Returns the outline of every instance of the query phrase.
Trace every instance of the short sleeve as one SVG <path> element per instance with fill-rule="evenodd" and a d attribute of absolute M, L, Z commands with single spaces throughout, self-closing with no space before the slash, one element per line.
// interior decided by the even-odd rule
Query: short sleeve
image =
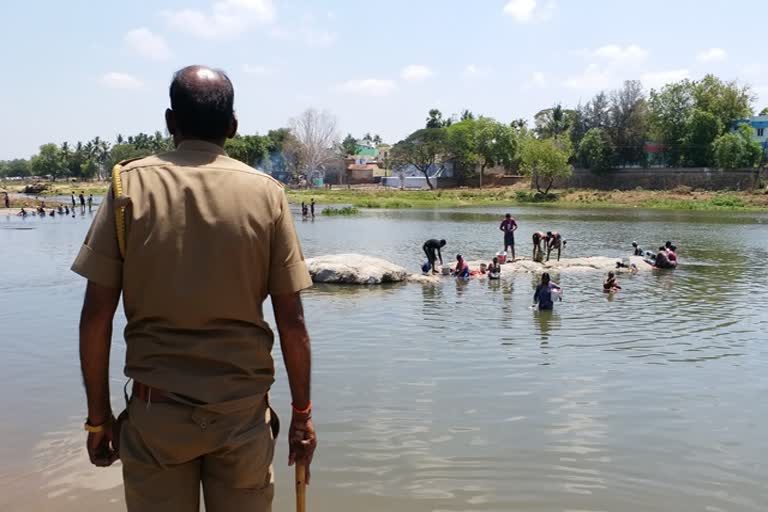
<path fill-rule="evenodd" d="M 312 286 L 312 281 L 305 263 L 286 195 L 281 190 L 281 211 L 275 222 L 273 237 L 270 252 L 270 261 L 268 289 L 270 295 L 279 295 L 295 293 L 308 288 Z"/>
<path fill-rule="evenodd" d="M 83 244 L 71 268 L 74 272 L 95 283 L 110 288 L 122 288 L 122 279 L 123 263 L 119 248 L 116 230 L 114 203 L 114 194 L 111 186 L 97 212 Z"/>

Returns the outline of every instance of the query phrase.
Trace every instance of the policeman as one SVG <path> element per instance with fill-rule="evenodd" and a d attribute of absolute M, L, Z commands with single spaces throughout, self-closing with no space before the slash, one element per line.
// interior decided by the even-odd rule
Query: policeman
<path fill-rule="evenodd" d="M 276 180 L 224 155 L 224 141 L 237 133 L 233 86 L 224 72 L 194 65 L 176 72 L 170 87 L 170 107 L 165 114 L 168 131 L 173 135 L 176 151 L 120 164 L 113 173 L 113 184 L 102 203 L 72 269 L 88 280 L 80 323 L 80 357 L 87 398 L 87 448 L 92 464 L 105 467 L 121 458 L 128 511 L 198 511 L 201 482 L 207 511 L 270 511 L 273 494 L 272 464 L 276 419 L 267 399 L 274 373 L 271 351 L 274 337 L 261 312 L 265 297 L 271 297 L 292 396 L 293 413 L 289 431 L 289 462 L 309 466 L 316 445 L 310 397 L 310 341 L 304 322 L 300 292 L 311 285 L 284 190 Z M 109 361 L 113 318 L 121 293 L 127 321 L 125 375 L 134 381 L 126 419 L 115 422 L 110 404 Z"/>

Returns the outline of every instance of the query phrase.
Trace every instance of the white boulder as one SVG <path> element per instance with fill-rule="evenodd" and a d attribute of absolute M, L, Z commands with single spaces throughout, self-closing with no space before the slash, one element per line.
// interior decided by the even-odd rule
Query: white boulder
<path fill-rule="evenodd" d="M 306 263 L 314 283 L 324 283 L 368 285 L 387 283 L 405 282 L 409 276 L 409 272 L 404 268 L 382 259 L 358 254 L 340 254 L 338 255 L 328 255 L 307 259 Z"/>

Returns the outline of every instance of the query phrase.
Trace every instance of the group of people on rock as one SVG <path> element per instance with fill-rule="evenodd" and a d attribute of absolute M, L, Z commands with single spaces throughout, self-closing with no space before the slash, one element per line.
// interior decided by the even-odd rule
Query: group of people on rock
<path fill-rule="evenodd" d="M 646 262 L 656 268 L 663 269 L 673 269 L 677 268 L 678 264 L 677 248 L 671 241 L 667 241 L 663 246 L 660 246 L 655 254 L 650 251 L 645 251 L 639 247 L 638 242 L 632 242 L 633 251 L 633 255 L 643 257 Z"/>

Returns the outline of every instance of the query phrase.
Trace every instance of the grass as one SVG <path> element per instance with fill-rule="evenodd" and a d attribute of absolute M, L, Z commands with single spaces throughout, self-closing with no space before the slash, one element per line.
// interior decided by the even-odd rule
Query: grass
<path fill-rule="evenodd" d="M 360 213 L 359 209 L 355 207 L 351 207 L 347 206 L 342 208 L 328 207 L 324 208 L 321 213 L 325 216 L 350 216 L 357 215 Z"/>
<path fill-rule="evenodd" d="M 764 190 L 753 192 L 718 192 L 696 191 L 688 187 L 680 187 L 666 191 L 647 191 L 640 189 L 628 191 L 558 190 L 544 196 L 530 189 L 525 182 L 512 187 L 475 189 L 405 190 L 374 188 L 303 190 L 288 190 L 289 199 L 296 204 L 314 198 L 318 203 L 377 209 L 440 208 L 454 208 L 480 206 L 509 206 L 546 205 L 550 207 L 575 208 L 637 208 L 706 211 L 763 211 L 768 209 L 768 191 Z M 81 190 L 86 194 L 103 195 L 109 186 L 109 182 L 51 182 L 49 188 L 40 196 L 78 194 Z M 0 187 L 12 192 L 20 192 L 28 182 L 7 182 L 0 183 Z"/>
<path fill-rule="evenodd" d="M 435 191 L 407 191 L 380 189 L 355 189 L 300 191 L 289 191 L 289 198 L 295 202 L 308 201 L 312 198 L 321 203 L 351 205 L 358 208 L 395 209 L 418 208 L 445 208 L 483 206 L 513 206 L 544 205 L 565 208 L 636 208 L 707 211 L 750 210 L 768 210 L 768 192 L 718 192 L 696 191 L 684 188 L 671 191 L 646 191 L 642 190 L 624 191 L 566 190 L 555 191 L 545 196 L 526 187 L 509 187 L 489 189 L 446 189 Z"/>

